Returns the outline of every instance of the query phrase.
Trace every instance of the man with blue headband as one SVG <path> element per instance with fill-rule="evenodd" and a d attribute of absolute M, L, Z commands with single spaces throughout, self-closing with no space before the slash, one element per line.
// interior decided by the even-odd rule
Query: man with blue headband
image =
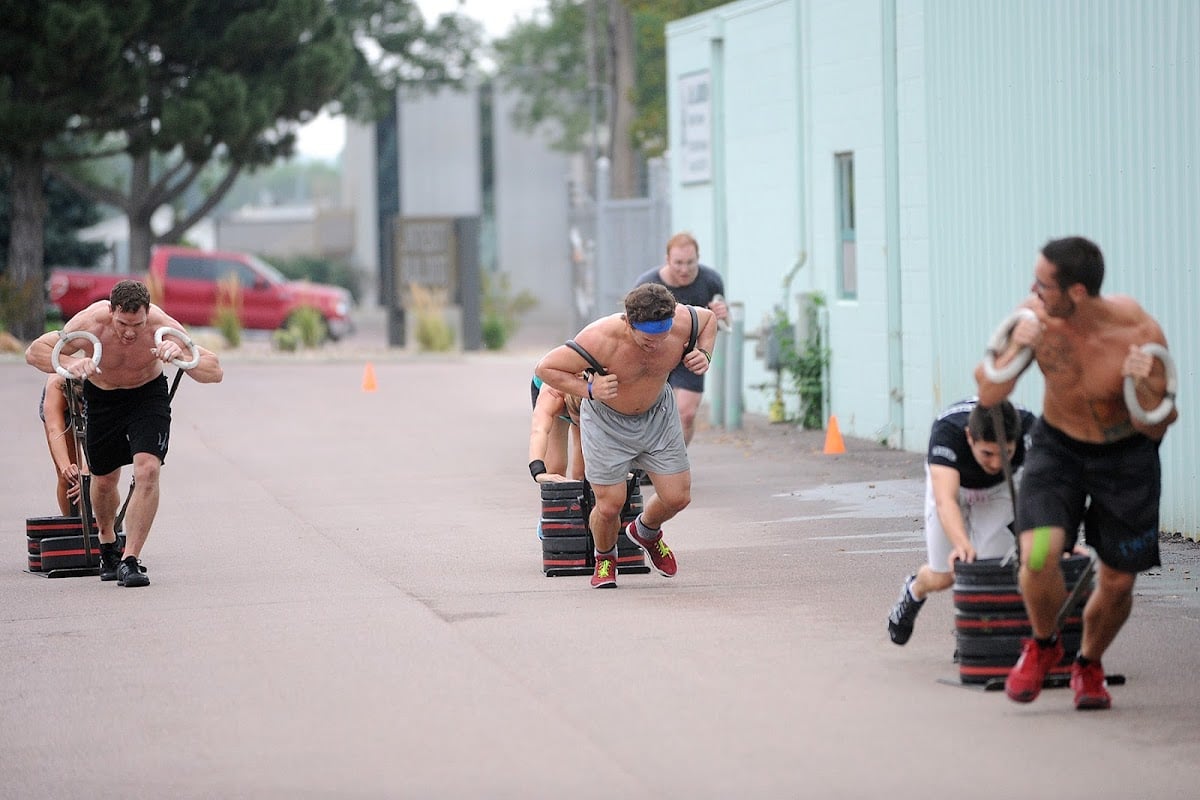
<path fill-rule="evenodd" d="M 635 468 L 644 470 L 656 490 L 640 515 L 625 528 L 627 537 L 646 551 L 657 570 L 667 578 L 676 574 L 676 558 L 663 539 L 661 526 L 685 508 L 691 500 L 690 464 L 675 398 L 666 378 L 680 362 L 694 374 L 703 375 L 708 369 L 717 332 L 715 316 L 711 310 L 680 305 L 666 287 L 648 282 L 629 292 L 624 299 L 625 313 L 602 318 L 586 326 L 572 341 L 545 354 L 534 371 L 539 379 L 561 392 L 581 397 L 580 428 L 586 475 L 596 500 L 588 522 L 596 546 L 596 564 L 591 585 L 596 588 L 616 587 L 616 551 L 621 511 L 626 499 L 626 476 Z"/>

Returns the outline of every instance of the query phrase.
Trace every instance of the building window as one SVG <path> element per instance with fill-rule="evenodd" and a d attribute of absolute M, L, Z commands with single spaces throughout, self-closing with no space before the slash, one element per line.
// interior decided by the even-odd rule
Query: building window
<path fill-rule="evenodd" d="M 835 155 L 837 232 L 835 242 L 837 251 L 838 285 L 838 297 L 845 299 L 855 299 L 857 295 L 857 273 L 853 153 L 840 153 Z"/>

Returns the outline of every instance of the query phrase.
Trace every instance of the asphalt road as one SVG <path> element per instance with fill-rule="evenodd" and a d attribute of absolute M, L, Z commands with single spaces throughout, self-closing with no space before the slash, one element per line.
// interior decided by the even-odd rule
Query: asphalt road
<path fill-rule="evenodd" d="M 0 561 L 0 798 L 925 798 L 1162 798 L 1194 796 L 1200 784 L 1200 600 L 1195 547 L 1168 544 L 1164 569 L 1141 579 L 1132 618 L 1106 658 L 1107 671 L 1126 675 L 1110 712 L 1076 713 L 1068 689 L 1049 690 L 1030 706 L 1014 705 L 1001 694 L 955 686 L 953 603 L 949 594 L 930 600 L 907 647 L 891 645 L 884 624 L 902 578 L 922 561 L 920 456 L 849 439 L 845 456 L 822 455 L 822 437 L 748 417 L 741 433 L 702 429 L 693 444 L 694 502 L 666 530 L 680 563 L 679 576 L 623 575 L 618 591 L 591 591 L 585 577 L 544 577 L 534 529 L 541 501 L 525 470 L 531 353 L 428 356 L 340 349 L 318 357 L 227 356 L 224 384 L 180 386 L 158 517 L 143 556 L 152 584 L 129 590 L 92 578 L 46 579 L 25 572 L 24 519 L 54 513 L 53 473 L 35 411 L 42 377 L 14 356 L 0 360 L 3 498 Z M 366 361 L 373 365 L 379 390 L 361 389 Z"/>

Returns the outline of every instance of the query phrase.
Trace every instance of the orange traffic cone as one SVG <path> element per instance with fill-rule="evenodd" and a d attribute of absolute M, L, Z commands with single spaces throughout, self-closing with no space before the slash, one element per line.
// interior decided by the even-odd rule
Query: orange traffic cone
<path fill-rule="evenodd" d="M 827 433 L 823 450 L 824 454 L 842 454 L 846 452 L 843 438 L 840 432 L 836 416 L 831 415 L 827 429 Z"/>
<path fill-rule="evenodd" d="M 362 390 L 365 392 L 376 392 L 377 386 L 375 372 L 372 364 L 368 362 L 365 368 L 362 383 Z"/>

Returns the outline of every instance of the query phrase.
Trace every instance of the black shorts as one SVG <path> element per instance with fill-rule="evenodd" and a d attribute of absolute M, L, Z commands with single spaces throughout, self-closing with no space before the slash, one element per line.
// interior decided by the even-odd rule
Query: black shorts
<path fill-rule="evenodd" d="M 668 383 L 675 389 L 683 389 L 699 393 L 703 393 L 705 384 L 705 376 L 696 374 L 690 371 L 687 367 L 680 363 L 673 369 L 668 378 Z"/>
<path fill-rule="evenodd" d="M 1095 444 L 1076 441 L 1039 418 L 1034 427 L 1018 492 L 1017 517 L 1020 532 L 1047 525 L 1065 529 L 1069 543 L 1083 522 L 1087 544 L 1094 548 L 1102 562 L 1117 570 L 1134 573 L 1159 565 L 1159 511 L 1161 487 L 1161 469 L 1157 442 L 1139 434 L 1114 443 Z"/>
<path fill-rule="evenodd" d="M 87 423 L 86 450 L 89 466 L 93 474 L 105 476 L 124 465 L 133 463 L 133 453 L 153 453 L 163 463 L 168 450 L 171 416 L 166 376 L 161 375 L 142 386 L 132 389 L 103 390 L 89 382 L 85 383 L 84 390 L 88 410 Z"/>

